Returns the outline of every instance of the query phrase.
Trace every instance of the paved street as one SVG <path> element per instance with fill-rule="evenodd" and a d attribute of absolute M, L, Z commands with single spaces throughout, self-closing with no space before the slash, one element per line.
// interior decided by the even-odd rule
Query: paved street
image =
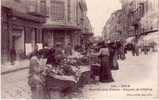
<path fill-rule="evenodd" d="M 116 89 L 117 89 L 120 87 L 139 88 L 137 87 L 148 88 L 153 87 L 151 92 L 152 94 L 151 96 L 147 96 L 149 97 L 154 96 L 157 90 L 155 87 L 155 86 L 159 85 L 157 83 L 157 64 L 158 54 L 156 53 L 152 53 L 147 56 L 143 55 L 143 54 L 137 57 L 136 56 L 132 56 L 131 53 L 128 53 L 127 55 L 127 59 L 123 61 L 119 61 L 120 66 L 120 70 L 116 71 L 113 71 L 113 75 L 115 82 L 113 83 L 101 83 L 93 84 L 85 86 L 85 87 L 83 90 L 82 98 L 92 98 L 109 97 L 113 96 L 120 97 L 120 96 L 125 97 L 127 92 L 123 91 L 117 91 L 119 90 L 113 91 L 107 91 L 110 87 Z M 2 98 L 30 98 L 30 90 L 27 84 L 27 80 L 28 70 L 26 69 L 24 70 L 23 70 L 7 74 L 3 75 L 2 76 Z M 128 91 L 127 93 L 133 93 L 133 91 Z M 104 89 L 106 90 L 101 90 Z"/>
<path fill-rule="evenodd" d="M 158 57 L 159 57 L 157 53 L 152 53 L 147 56 L 143 55 L 143 54 L 137 57 L 131 55 L 133 54 L 129 53 L 127 55 L 127 59 L 124 61 L 119 61 L 120 66 L 120 70 L 116 71 L 113 71 L 113 75 L 115 82 L 113 83 L 106 83 L 108 84 L 102 83 L 98 83 L 98 85 L 90 85 L 85 87 L 85 89 L 83 89 L 84 93 L 84 97 L 89 98 L 100 98 L 101 96 L 101 100 L 104 97 L 126 97 L 126 96 L 131 97 L 135 97 L 136 92 L 137 93 L 141 95 L 143 93 L 148 93 L 146 94 L 147 96 L 145 97 L 151 97 L 149 98 L 156 96 L 158 92 L 156 91 L 158 91 L 156 87 L 158 87 L 158 69 Z M 124 89 L 122 88 L 135 89 L 140 88 L 152 89 L 152 91 L 147 90 L 147 91 L 142 90 L 137 92 L 129 90 L 117 90 L 120 89 Z M 130 93 L 135 95 L 133 96 L 127 95 Z M 110 89 L 111 87 L 111 91 L 106 91 Z M 140 96 L 141 98 L 143 97 L 144 99 L 144 96 Z"/>
<path fill-rule="evenodd" d="M 29 60 L 27 59 L 23 60 L 16 61 L 14 65 L 11 65 L 10 62 L 9 62 L 5 64 L 1 65 L 1 70 L 2 74 L 4 74 L 12 72 L 19 70 L 27 69 L 29 66 Z"/>
<path fill-rule="evenodd" d="M 13 98 L 11 99 L 15 98 L 13 99 L 18 98 L 25 98 L 29 99 L 30 97 L 30 90 L 28 84 L 27 86 L 27 81 L 28 69 L 26 69 L 24 70 L 15 72 L 3 75 L 2 76 L 2 85 L 1 83 L 2 87 L 2 98 L 9 98 L 7 99 Z"/>

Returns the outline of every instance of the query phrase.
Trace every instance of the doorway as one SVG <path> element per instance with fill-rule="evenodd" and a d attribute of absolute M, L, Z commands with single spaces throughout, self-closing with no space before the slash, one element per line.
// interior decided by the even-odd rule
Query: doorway
<path fill-rule="evenodd" d="M 17 59 L 20 59 L 22 54 L 24 53 L 24 29 L 13 29 L 12 42 L 12 47 L 13 45 L 16 51 L 17 57 Z"/>

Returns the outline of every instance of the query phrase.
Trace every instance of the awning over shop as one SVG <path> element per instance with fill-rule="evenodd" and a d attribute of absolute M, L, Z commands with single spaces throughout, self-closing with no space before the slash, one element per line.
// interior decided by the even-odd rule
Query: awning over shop
<path fill-rule="evenodd" d="M 93 33 L 91 33 L 85 32 L 87 33 L 82 33 L 82 37 L 89 38 L 93 36 Z"/>
<path fill-rule="evenodd" d="M 143 37 L 143 40 L 147 41 L 151 42 L 149 41 L 154 41 L 158 43 L 159 43 L 159 32 L 154 32 L 156 33 L 152 33 L 147 35 Z"/>
<path fill-rule="evenodd" d="M 48 30 L 75 30 L 80 31 L 80 28 L 76 26 L 72 26 L 62 25 L 43 25 L 42 28 Z"/>
<path fill-rule="evenodd" d="M 90 32 L 84 32 L 86 33 L 82 33 L 82 35 L 88 35 L 92 36 L 94 34 Z"/>
<path fill-rule="evenodd" d="M 127 44 L 128 43 L 132 42 L 135 37 L 128 37 L 126 40 Z"/>
<path fill-rule="evenodd" d="M 149 40 L 157 38 L 159 39 L 159 33 L 156 32 L 156 33 L 149 34 L 145 36 L 144 37 L 145 40 Z"/>

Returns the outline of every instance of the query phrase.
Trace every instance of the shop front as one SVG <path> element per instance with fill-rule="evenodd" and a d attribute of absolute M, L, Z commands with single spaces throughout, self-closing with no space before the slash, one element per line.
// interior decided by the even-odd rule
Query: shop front
<path fill-rule="evenodd" d="M 55 46 L 57 43 L 61 43 L 63 47 L 67 45 L 69 43 L 71 43 L 72 46 L 74 47 L 74 46 L 79 44 L 80 41 L 76 41 L 80 39 L 77 39 L 81 37 L 77 37 L 78 33 L 77 35 L 78 32 L 76 32 L 80 29 L 76 28 L 73 28 L 69 27 L 65 28 L 67 27 L 54 27 L 56 26 L 52 27 L 46 27 L 46 25 L 43 29 L 43 43 L 46 43 L 51 47 Z"/>
<path fill-rule="evenodd" d="M 27 54 L 28 54 L 32 51 L 34 47 L 33 47 L 35 43 L 42 44 L 42 33 L 41 24 L 45 22 L 45 18 L 40 18 L 36 16 L 30 15 L 26 13 L 24 13 L 18 12 L 8 8 L 2 7 L 2 13 L 3 11 L 2 17 L 3 15 L 2 22 L 2 31 L 1 36 L 2 34 L 1 41 L 2 46 L 1 59 L 2 63 L 5 63 L 9 61 L 10 59 L 10 50 L 13 48 L 15 48 L 16 54 L 16 58 L 17 60 L 25 58 Z"/>

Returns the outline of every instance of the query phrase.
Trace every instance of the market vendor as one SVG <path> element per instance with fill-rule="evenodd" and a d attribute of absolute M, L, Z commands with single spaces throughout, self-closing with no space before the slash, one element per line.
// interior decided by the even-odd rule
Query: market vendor
<path fill-rule="evenodd" d="M 119 68 L 118 61 L 117 63 L 118 58 L 117 60 L 118 56 L 118 53 L 117 55 L 118 51 L 118 50 L 116 42 L 112 41 L 111 40 L 109 44 L 108 45 L 110 57 L 109 55 L 109 66 L 111 66 L 111 69 L 114 70 L 118 70 Z"/>
<path fill-rule="evenodd" d="M 56 65 L 55 58 L 55 49 L 53 47 L 49 49 L 47 57 L 47 62 L 46 63 L 47 65 L 51 65 L 51 67 L 55 67 L 56 66 L 55 63 Z"/>
<path fill-rule="evenodd" d="M 45 58 L 45 60 L 48 56 L 49 50 L 48 44 L 46 43 L 45 43 L 43 48 L 39 50 L 39 55 L 40 53 L 41 58 Z"/>
<path fill-rule="evenodd" d="M 97 80 L 97 76 L 99 75 L 99 69 L 100 65 L 99 64 L 99 60 L 98 56 L 97 56 L 93 54 L 97 52 L 96 51 L 95 48 L 96 50 L 95 45 L 96 47 L 95 43 L 92 48 L 91 47 L 89 57 L 89 61 L 91 68 L 91 77 L 93 80 Z"/>
<path fill-rule="evenodd" d="M 64 53 L 62 47 L 62 45 L 59 41 L 57 44 L 56 42 L 55 51 L 55 61 L 57 66 L 62 64 L 62 62 L 64 59 L 65 58 Z"/>
<path fill-rule="evenodd" d="M 66 56 L 68 56 L 72 55 L 72 48 L 71 43 L 68 43 L 66 47 L 65 46 L 65 51 L 64 52 Z"/>
<path fill-rule="evenodd" d="M 37 55 L 38 51 L 38 46 L 39 45 L 35 44 L 33 52 L 29 55 L 30 60 L 31 58 L 32 57 L 34 56 Z"/>
<path fill-rule="evenodd" d="M 99 52 L 94 54 L 95 55 L 99 56 L 100 62 L 101 67 L 100 68 L 99 81 L 102 82 L 113 82 L 114 81 L 112 77 L 111 68 L 110 64 L 109 63 L 109 55 L 110 57 L 108 46 L 106 41 L 103 41 L 100 49 Z"/>

